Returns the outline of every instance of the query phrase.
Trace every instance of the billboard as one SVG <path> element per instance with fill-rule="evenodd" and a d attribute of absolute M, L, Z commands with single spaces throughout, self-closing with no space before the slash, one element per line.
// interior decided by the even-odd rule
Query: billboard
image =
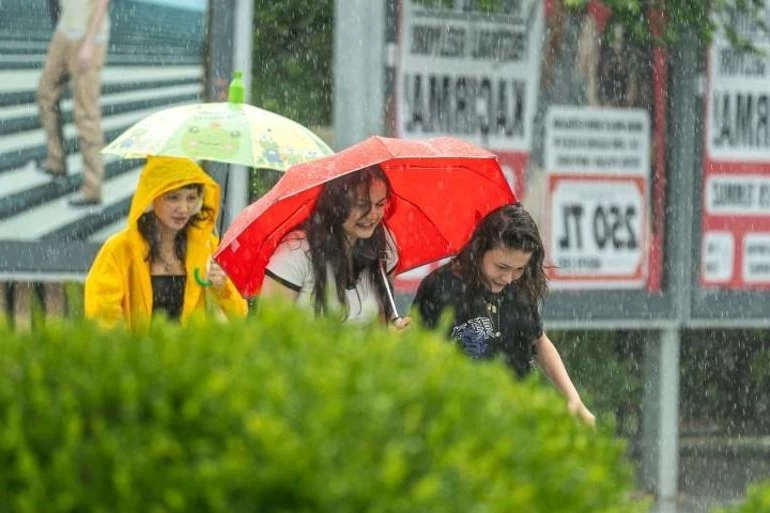
<path fill-rule="evenodd" d="M 767 56 L 770 47 L 765 30 L 747 16 L 737 14 L 733 24 L 743 37 L 752 43 L 758 51 L 754 52 L 732 46 L 723 31 L 716 34 L 708 51 L 707 74 L 707 91 L 705 99 L 706 128 L 704 145 L 700 263 L 699 285 L 707 289 L 753 290 L 770 288 L 770 124 L 770 61 Z M 770 5 L 765 5 L 764 19 L 770 18 Z"/>
<path fill-rule="evenodd" d="M 142 165 L 142 161 L 103 156 L 102 203 L 97 206 L 73 206 L 67 200 L 80 189 L 86 174 L 76 120 L 75 103 L 68 87 L 64 88 L 54 121 L 62 137 L 63 153 L 61 173 L 53 178 L 42 171 L 46 163 L 48 140 L 40 120 L 36 97 L 49 42 L 54 34 L 56 13 L 48 10 L 48 3 L 19 0 L 3 0 L 0 4 L 0 46 L 8 50 L 0 61 L 0 228 L 0 280 L 47 281 L 82 278 L 100 244 L 110 235 L 123 227 Z M 127 1 L 110 3 L 111 25 L 106 63 L 101 72 L 101 124 L 105 142 L 111 141 L 134 123 L 162 108 L 201 101 L 204 77 L 203 56 L 207 19 L 207 2 L 200 0 Z"/>

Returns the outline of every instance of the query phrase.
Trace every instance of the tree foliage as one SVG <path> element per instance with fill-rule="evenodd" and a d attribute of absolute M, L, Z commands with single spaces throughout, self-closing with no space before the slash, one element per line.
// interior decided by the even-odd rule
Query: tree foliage
<path fill-rule="evenodd" d="M 691 32 L 697 35 L 701 41 L 708 42 L 717 29 L 723 29 L 727 35 L 736 45 L 747 45 L 746 40 L 739 28 L 740 24 L 749 19 L 756 27 L 766 32 L 767 28 L 763 15 L 766 0 L 602 0 L 603 4 L 611 10 L 616 21 L 624 25 L 628 33 L 639 39 L 657 38 L 660 43 L 669 44 L 677 41 L 683 33 Z M 448 8 L 456 8 L 460 6 L 465 9 L 486 12 L 503 12 L 520 9 L 522 2 L 515 2 L 508 0 L 416 0 L 416 2 L 428 6 Z M 569 9 L 581 10 L 594 0 L 556 0 Z M 659 34 L 651 27 L 650 14 L 657 11 L 665 22 L 665 30 Z"/>
<path fill-rule="evenodd" d="M 333 0 L 293 0 L 289 1 L 255 0 L 254 5 L 253 77 L 252 96 L 254 104 L 286 116 L 308 126 L 327 125 L 331 123 L 333 25 Z"/>
<path fill-rule="evenodd" d="M 603 0 L 604 4 L 611 9 L 616 19 L 626 26 L 628 33 L 637 38 L 658 37 L 661 43 L 668 44 L 676 42 L 685 33 L 694 33 L 702 43 L 708 43 L 716 31 L 722 29 L 735 45 L 745 47 L 750 45 L 740 30 L 740 25 L 748 21 L 761 31 L 767 32 L 767 26 L 764 18 L 765 0 Z M 660 13 L 665 24 L 665 30 L 660 34 L 652 34 L 649 15 L 653 10 Z M 591 0 L 562 0 L 566 7 L 580 9 L 585 7 Z"/>

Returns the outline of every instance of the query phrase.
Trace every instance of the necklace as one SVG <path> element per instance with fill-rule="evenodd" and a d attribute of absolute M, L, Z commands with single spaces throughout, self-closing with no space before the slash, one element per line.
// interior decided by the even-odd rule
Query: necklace
<path fill-rule="evenodd" d="M 156 264 L 162 269 L 165 274 L 177 274 L 181 263 L 180 259 L 173 254 L 168 254 L 164 255 L 159 255 L 152 261 Z"/>
<path fill-rule="evenodd" d="M 502 296 L 496 295 L 491 301 L 484 297 L 484 303 L 489 314 L 489 318 L 492 325 L 492 329 L 494 330 L 494 338 L 501 338 L 500 308 L 502 300 Z"/>
<path fill-rule="evenodd" d="M 170 263 L 165 260 L 161 260 L 158 262 L 164 270 L 165 272 L 170 274 L 174 268 L 174 264 L 176 263 Z"/>

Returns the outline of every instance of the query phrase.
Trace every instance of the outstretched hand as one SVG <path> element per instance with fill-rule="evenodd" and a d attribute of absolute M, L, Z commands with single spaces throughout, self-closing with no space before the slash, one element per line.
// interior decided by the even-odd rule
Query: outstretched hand
<path fill-rule="evenodd" d="M 570 413 L 574 415 L 580 420 L 584 423 L 592 427 L 595 427 L 595 417 L 587 408 L 582 402 L 583 401 L 579 400 L 570 401 L 568 404 L 568 409 Z"/>

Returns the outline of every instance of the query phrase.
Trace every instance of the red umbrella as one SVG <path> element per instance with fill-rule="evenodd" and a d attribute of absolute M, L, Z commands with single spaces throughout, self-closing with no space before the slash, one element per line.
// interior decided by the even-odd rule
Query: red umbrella
<path fill-rule="evenodd" d="M 388 177 L 392 188 L 392 214 L 384 220 L 398 247 L 399 262 L 395 272 L 399 273 L 457 253 L 470 237 L 478 221 L 490 211 L 515 199 L 495 155 L 463 140 L 447 137 L 419 141 L 377 137 L 372 137 L 338 153 L 290 168 L 267 194 L 241 212 L 227 231 L 214 258 L 223 268 L 245 298 L 258 294 L 262 286 L 266 265 L 283 237 L 309 217 L 324 184 L 336 178 L 376 164 L 380 166 Z"/>

